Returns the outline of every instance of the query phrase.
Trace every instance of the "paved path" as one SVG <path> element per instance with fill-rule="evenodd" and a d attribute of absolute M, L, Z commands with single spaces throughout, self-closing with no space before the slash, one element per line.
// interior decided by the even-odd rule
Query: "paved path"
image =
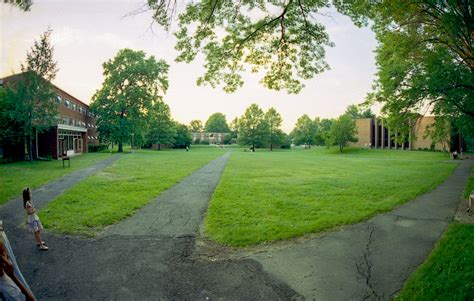
<path fill-rule="evenodd" d="M 363 223 L 348 226 L 336 231 L 327 233 L 303 243 L 290 245 L 280 249 L 269 250 L 250 257 L 261 263 L 265 270 L 287 284 L 308 300 L 388 300 L 399 291 L 408 277 L 425 260 L 453 217 L 472 165 L 472 160 L 465 160 L 448 179 L 432 191 L 423 195 L 391 212 L 379 215 Z"/>
<path fill-rule="evenodd" d="M 228 160 L 230 153 L 226 153 L 225 155 L 217 159 L 206 165 L 162 194 L 153 202 L 125 221 L 114 225 L 108 228 L 104 232 L 105 235 L 117 234 L 122 235 L 143 235 L 166 236 L 177 236 L 194 235 L 198 231 L 203 215 L 207 208 L 207 204 L 220 180 L 221 175 Z"/>
<path fill-rule="evenodd" d="M 134 216 L 109 228 L 95 240 L 49 234 L 43 235 L 52 249 L 46 253 L 35 250 L 33 237 L 20 227 L 10 228 L 8 234 L 16 253 L 19 264 L 37 297 L 49 300 L 161 300 L 289 300 L 302 298 L 321 300 L 387 300 L 401 287 L 406 279 L 426 257 L 452 218 L 472 162 L 464 161 L 451 177 L 434 190 L 391 212 L 377 216 L 364 223 L 354 225 L 321 235 L 303 243 L 289 244 L 283 247 L 270 247 L 265 251 L 243 259 L 206 260 L 194 255 L 195 239 L 205 209 L 228 159 L 227 155 L 209 163 L 164 193 Z M 58 192 L 53 192 L 54 187 L 35 191 L 35 198 L 41 206 L 65 188 L 59 184 Z M 4 213 L 6 206 L 0 208 L 1 214 L 11 220 L 23 220 L 23 212 L 17 217 L 13 207 L 10 213 Z"/>
<path fill-rule="evenodd" d="M 86 168 L 75 171 L 65 175 L 58 179 L 51 182 L 32 191 L 34 206 L 39 209 L 47 205 L 48 202 L 54 199 L 68 189 L 92 174 L 107 167 L 121 157 L 121 153 L 117 155 L 114 155 L 95 164 Z M 12 200 L 0 207 L 0 220 L 3 220 L 3 223 L 6 229 L 11 228 L 11 224 L 16 226 L 20 223 L 24 223 L 25 216 L 22 195 Z"/>
<path fill-rule="evenodd" d="M 288 300 L 295 296 L 295 292 L 282 282 L 278 281 L 262 270 L 260 264 L 253 260 L 200 261 L 192 258 L 196 235 L 208 202 L 216 186 L 230 154 L 228 154 L 209 163 L 158 197 L 155 202 L 145 207 L 132 217 L 107 229 L 104 234 L 95 239 L 62 236 L 45 233 L 43 236 L 51 249 L 47 252 L 36 251 L 32 235 L 20 228 L 11 228 L 8 234 L 17 255 L 17 259 L 22 271 L 38 299 L 53 300 L 215 300 L 221 298 L 229 300 Z"/>

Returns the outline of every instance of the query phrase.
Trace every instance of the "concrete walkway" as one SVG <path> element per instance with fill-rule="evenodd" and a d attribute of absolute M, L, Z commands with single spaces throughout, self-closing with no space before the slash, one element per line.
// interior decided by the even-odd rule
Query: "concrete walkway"
<path fill-rule="evenodd" d="M 44 237 L 51 249 L 46 253 L 35 249 L 33 236 L 20 227 L 7 228 L 19 264 L 26 278 L 38 298 L 50 300 L 215 300 L 292 300 L 296 299 L 319 300 L 387 300 L 400 289 L 407 278 L 426 258 L 452 218 L 473 161 L 462 161 L 452 176 L 434 190 L 386 214 L 379 215 L 365 222 L 320 235 L 303 243 L 288 243 L 281 247 L 270 246 L 262 252 L 240 259 L 207 260 L 203 257 L 192 256 L 199 227 L 204 212 L 228 160 L 229 153 L 206 165 L 161 195 L 153 202 L 128 219 L 108 228 L 98 238 L 88 239 L 44 233 Z M 35 191 L 35 202 L 41 207 L 69 186 L 95 171 L 91 169 L 87 175 L 77 172 L 57 181 Z M 0 208 L 0 216 L 17 224 L 23 221 L 24 215 L 18 199 Z"/>
<path fill-rule="evenodd" d="M 87 177 L 103 169 L 111 164 L 121 157 L 121 154 L 117 154 L 112 156 L 86 168 L 80 169 L 65 175 L 58 179 L 50 182 L 32 191 L 34 205 L 38 209 L 44 207 L 52 200 L 74 185 L 80 182 Z M 25 211 L 23 207 L 23 200 L 21 195 L 21 191 L 19 191 L 20 196 L 9 201 L 7 203 L 0 207 L 0 220 L 3 220 L 3 224 L 6 229 L 11 228 L 11 226 L 18 226 L 19 223 L 24 223 L 25 217 Z"/>
<path fill-rule="evenodd" d="M 260 264 L 253 260 L 200 261 L 192 258 L 196 235 L 207 205 L 223 171 L 229 156 L 227 155 L 212 161 L 161 195 L 153 202 L 128 219 L 110 227 L 96 239 L 89 239 L 44 233 L 44 237 L 51 249 L 43 253 L 35 248 L 33 236 L 20 228 L 10 229 L 9 234 L 21 269 L 38 299 L 51 300 L 215 300 L 221 298 L 232 300 L 290 300 L 296 295 L 287 285 L 275 279 L 261 269 Z"/>
<path fill-rule="evenodd" d="M 427 257 L 453 217 L 472 165 L 472 160 L 460 161 L 460 165 L 448 179 L 432 191 L 421 196 L 391 212 L 379 215 L 363 223 L 348 226 L 334 232 L 330 232 L 300 244 L 291 244 L 280 249 L 269 250 L 250 257 L 262 263 L 263 269 L 287 284 L 308 300 L 389 300 L 400 290 L 406 280 Z"/>
<path fill-rule="evenodd" d="M 104 235 L 144 235 L 167 236 L 178 236 L 193 235 L 198 231 L 203 215 L 206 210 L 208 202 L 219 182 L 222 173 L 228 160 L 230 153 L 226 153 L 225 155 L 214 160 L 160 195 L 156 200 L 149 205 L 145 207 L 128 219 L 120 223 L 112 225 L 104 231 Z"/>

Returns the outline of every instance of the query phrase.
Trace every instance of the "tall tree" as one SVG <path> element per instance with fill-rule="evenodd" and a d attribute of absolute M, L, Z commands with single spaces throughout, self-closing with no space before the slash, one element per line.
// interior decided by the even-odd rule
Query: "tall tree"
<path fill-rule="evenodd" d="M 282 142 L 282 131 L 280 128 L 283 120 L 282 119 L 280 114 L 272 107 L 265 113 L 265 117 L 266 123 L 268 127 L 268 142 L 270 145 L 270 151 L 274 150 L 273 149 L 273 144 L 278 144 Z"/>
<path fill-rule="evenodd" d="M 189 130 L 190 128 L 191 132 L 202 132 L 203 130 L 203 126 L 201 121 L 199 120 L 192 120 L 190 123 Z"/>
<path fill-rule="evenodd" d="M 338 145 L 341 153 L 346 146 L 347 146 L 349 142 L 357 142 L 357 130 L 355 121 L 350 115 L 344 114 L 334 121 L 331 127 L 330 136 L 332 142 Z"/>
<path fill-rule="evenodd" d="M 315 145 L 316 137 L 318 130 L 317 123 L 312 120 L 308 115 L 305 114 L 299 118 L 296 123 L 295 127 L 292 132 L 292 136 L 295 144 L 300 145 L 304 144 L 311 148 L 311 145 Z"/>
<path fill-rule="evenodd" d="M 210 116 L 206 122 L 205 127 L 205 131 L 207 132 L 220 133 L 226 133 L 230 132 L 230 130 L 227 124 L 226 118 L 224 114 L 220 113 L 215 113 Z"/>
<path fill-rule="evenodd" d="M 318 120 L 318 128 L 319 130 L 317 134 L 316 143 L 318 145 L 326 145 L 330 144 L 330 133 L 331 127 L 334 121 L 333 119 L 320 119 L 322 120 Z"/>
<path fill-rule="evenodd" d="M 239 117 L 239 130 L 238 143 L 243 145 L 247 145 L 251 147 L 252 151 L 255 151 L 255 146 L 265 144 L 268 136 L 268 126 L 265 119 L 265 115 L 263 111 L 259 108 L 257 104 L 251 104 L 246 110 L 243 116 Z"/>
<path fill-rule="evenodd" d="M 376 3 L 366 10 L 374 22 L 374 29 L 379 45 L 376 51 L 377 71 L 377 81 L 375 93 L 369 97 L 384 104 L 383 111 L 389 115 L 406 115 L 410 113 L 432 113 L 436 115 L 450 116 L 455 123 L 474 122 L 474 63 L 473 46 L 474 18 L 472 1 L 466 0 L 442 1 L 427 1 L 409 0 L 405 1 L 386 0 Z"/>
<path fill-rule="evenodd" d="M 231 134 L 230 138 L 235 140 L 235 138 L 236 140 L 238 135 L 239 129 L 239 118 L 237 117 L 235 117 L 231 122 L 229 127 Z"/>
<path fill-rule="evenodd" d="M 58 70 L 57 63 L 53 58 L 53 53 L 54 49 L 50 42 L 51 33 L 51 29 L 47 29 L 34 43 L 32 47 L 27 53 L 27 58 L 25 63 L 21 67 L 23 73 L 13 79 L 6 92 L 7 94 L 5 106 L 0 109 L 2 111 L 1 115 L 8 120 L 7 127 L 11 126 L 17 130 L 18 138 L 22 137 L 26 137 L 29 156 L 29 160 L 33 161 L 33 137 L 36 132 L 41 132 L 50 128 L 55 123 L 58 112 L 57 106 L 54 100 L 55 96 L 51 82 L 55 77 Z M 1 137 L 13 131 L 2 131 Z"/>
<path fill-rule="evenodd" d="M 176 128 L 174 122 L 172 121 L 169 106 L 161 100 L 160 100 L 155 102 L 155 103 L 150 111 L 150 119 L 149 126 L 147 134 L 147 139 L 148 143 L 153 144 L 158 144 L 158 150 L 161 150 L 161 145 L 170 145 L 175 143 L 176 132 Z"/>
<path fill-rule="evenodd" d="M 346 115 L 350 115 L 353 119 L 366 118 L 371 118 L 375 117 L 375 115 L 371 110 L 370 108 L 365 109 L 365 110 L 358 105 L 350 104 L 346 109 L 345 113 Z"/>
<path fill-rule="evenodd" d="M 175 135 L 174 140 L 175 138 L 174 146 L 177 148 L 183 148 L 187 147 L 191 144 L 192 140 L 190 131 L 186 125 L 175 122 L 174 126 L 176 134 Z"/>
<path fill-rule="evenodd" d="M 148 112 L 153 106 L 154 102 L 160 100 L 168 87 L 168 73 L 169 65 L 163 60 L 156 60 L 154 56 L 147 57 L 143 51 L 135 51 L 128 49 L 121 49 L 114 59 L 109 60 L 103 64 L 105 79 L 101 89 L 94 95 L 91 106 L 92 110 L 97 113 L 98 117 L 97 123 L 99 132 L 107 133 L 111 139 L 118 142 L 119 148 L 118 152 L 123 152 L 123 142 L 127 141 L 133 131 L 142 131 L 145 127 Z"/>

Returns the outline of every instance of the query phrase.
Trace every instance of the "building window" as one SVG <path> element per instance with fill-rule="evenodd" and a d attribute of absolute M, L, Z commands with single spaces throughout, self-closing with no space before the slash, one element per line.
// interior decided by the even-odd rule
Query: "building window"
<path fill-rule="evenodd" d="M 56 95 L 56 102 L 57 104 L 61 104 L 62 99 L 60 95 Z"/>
<path fill-rule="evenodd" d="M 70 101 L 67 99 L 64 100 L 64 105 L 66 108 L 70 108 Z"/>

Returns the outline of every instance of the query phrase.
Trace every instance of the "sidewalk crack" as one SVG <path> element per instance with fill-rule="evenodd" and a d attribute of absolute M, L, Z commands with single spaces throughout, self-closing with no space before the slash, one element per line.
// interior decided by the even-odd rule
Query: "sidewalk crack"
<path fill-rule="evenodd" d="M 375 228 L 372 224 L 368 224 L 367 227 L 369 234 L 368 240 L 366 246 L 361 262 L 359 263 L 356 262 L 356 266 L 358 274 L 362 276 L 365 280 L 365 283 L 368 288 L 368 293 L 364 296 L 364 300 L 370 299 L 373 300 L 381 300 L 384 296 L 379 296 L 374 286 L 372 276 L 372 271 L 373 265 L 371 256 L 372 256 L 371 250 L 371 246 L 373 242 L 373 237 Z"/>

